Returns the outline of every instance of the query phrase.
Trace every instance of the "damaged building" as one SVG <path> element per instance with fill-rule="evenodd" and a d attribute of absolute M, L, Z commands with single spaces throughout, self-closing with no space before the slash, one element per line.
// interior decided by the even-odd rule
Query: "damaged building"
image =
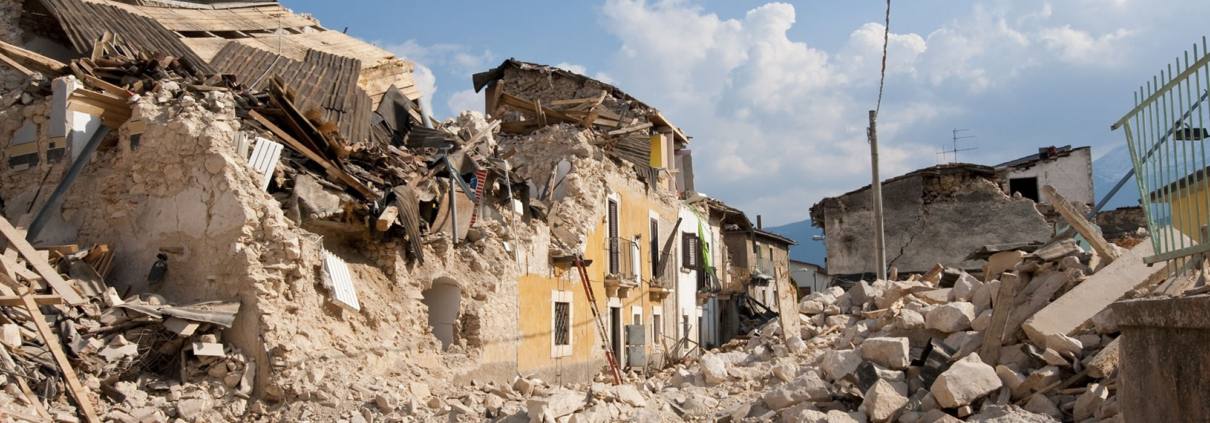
<path fill-rule="evenodd" d="M 1054 231 L 1029 199 L 1004 194 L 993 167 L 969 164 L 946 164 L 919 170 L 883 181 L 887 265 L 905 273 L 923 273 L 937 264 L 976 271 L 983 265 L 983 261 L 967 259 L 970 253 L 985 245 L 1017 243 L 1041 243 L 1050 239 Z M 873 213 L 870 186 L 820 201 L 811 208 L 812 225 L 824 229 L 826 236 L 826 270 L 836 276 L 873 274 Z"/>
<path fill-rule="evenodd" d="M 517 376 L 559 384 L 589 382 L 609 368 L 616 382 L 689 360 L 771 320 L 776 305 L 741 306 L 757 271 L 748 264 L 736 280 L 727 246 L 732 232 L 769 237 L 741 213 L 695 191 L 690 139 L 657 110 L 607 84 L 555 68 L 511 60 L 472 80 L 487 91 L 485 109 L 439 123 L 423 110 L 410 73 L 412 64 L 273 3 L 79 0 L 27 0 L 8 10 L 0 53 L 4 109 L 0 113 L 0 195 L 5 223 L 4 295 L 38 301 L 55 329 L 36 332 L 29 316 L 8 322 L 19 332 L 10 369 L 29 371 L 43 394 L 22 393 L 13 412 L 110 419 L 226 421 L 258 416 L 276 420 L 334 420 L 362 415 L 368 400 L 380 414 L 405 413 L 422 420 L 447 413 L 467 414 L 465 401 L 451 400 L 472 384 L 515 390 Z M 788 278 L 784 243 L 779 237 L 783 253 L 764 275 Z M 28 358 L 66 344 L 63 360 L 49 363 Z M 744 244 L 745 255 L 765 244 Z M 64 372 L 39 374 L 38 365 Z"/>

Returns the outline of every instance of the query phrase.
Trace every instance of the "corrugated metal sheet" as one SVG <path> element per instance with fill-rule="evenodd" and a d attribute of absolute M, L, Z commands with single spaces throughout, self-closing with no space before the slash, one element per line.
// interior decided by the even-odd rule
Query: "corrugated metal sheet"
<path fill-rule="evenodd" d="M 303 112 L 315 108 L 321 110 L 323 119 L 337 123 L 344 138 L 352 143 L 368 140 L 372 101 L 369 97 L 357 84 L 361 66 L 358 60 L 312 50 L 308 51 L 303 61 L 297 61 L 263 50 L 235 42 L 229 42 L 215 57 L 212 63 L 219 73 L 235 75 L 240 83 L 259 89 L 265 89 L 272 76 L 279 76 L 296 92 L 295 107 Z"/>
<path fill-rule="evenodd" d="M 356 291 L 346 262 L 339 257 L 325 249 L 321 249 L 324 262 L 324 268 L 327 273 L 327 282 L 331 284 L 330 288 L 332 291 L 333 297 L 332 301 L 341 306 L 354 311 L 359 311 L 360 307 Z"/>
<path fill-rule="evenodd" d="M 118 7 L 75 0 L 41 0 L 41 2 L 59 21 L 71 42 L 73 49 L 79 53 L 87 55 L 93 51 L 95 42 L 107 31 L 119 36 L 128 44 L 148 54 L 163 53 L 177 58 L 186 65 L 206 74 L 214 73 L 214 69 L 180 40 L 176 34 L 151 18 L 130 13 Z"/>

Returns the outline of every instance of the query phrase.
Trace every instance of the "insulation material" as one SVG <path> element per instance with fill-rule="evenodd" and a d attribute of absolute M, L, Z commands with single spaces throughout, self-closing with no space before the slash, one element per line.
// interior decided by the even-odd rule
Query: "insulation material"
<path fill-rule="evenodd" d="M 327 288 L 331 290 L 333 296 L 331 300 L 338 305 L 347 309 L 359 312 L 360 306 L 347 263 L 339 257 L 326 250 L 321 248 L 321 253 L 323 257 L 324 271 L 324 283 Z"/>
<path fill-rule="evenodd" d="M 262 138 L 258 137 L 249 162 L 262 175 L 261 184 L 261 190 L 267 190 L 283 148 L 281 144 Z"/>

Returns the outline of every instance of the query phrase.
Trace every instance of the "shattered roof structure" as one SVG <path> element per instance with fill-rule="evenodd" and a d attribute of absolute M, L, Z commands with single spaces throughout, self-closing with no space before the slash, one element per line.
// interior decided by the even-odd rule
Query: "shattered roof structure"
<path fill-rule="evenodd" d="M 485 72 L 473 74 L 473 82 L 476 92 L 504 78 L 506 71 L 512 69 L 533 72 L 537 72 L 570 80 L 582 85 L 591 85 L 626 103 L 630 104 L 632 108 L 648 111 L 647 117 L 655 128 L 669 128 L 672 132 L 676 142 L 688 144 L 690 138 L 674 125 L 657 110 L 634 98 L 612 85 L 586 76 L 555 67 L 533 63 L 523 62 L 510 58 L 497 67 Z M 549 83 L 553 86 L 553 82 Z"/>
<path fill-rule="evenodd" d="M 1072 148 L 1071 144 L 1057 148 L 1053 155 L 1044 148 L 1039 148 L 1039 153 L 1030 155 L 1024 157 L 999 164 L 994 166 L 995 169 L 1014 168 L 1026 168 L 1040 161 L 1070 156 L 1072 152 L 1090 149 L 1088 146 Z"/>

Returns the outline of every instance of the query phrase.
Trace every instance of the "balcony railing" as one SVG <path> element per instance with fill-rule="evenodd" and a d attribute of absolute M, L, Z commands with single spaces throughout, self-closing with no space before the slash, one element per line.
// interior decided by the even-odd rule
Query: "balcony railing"
<path fill-rule="evenodd" d="M 649 281 L 649 286 L 666 289 L 673 289 L 677 276 L 677 272 L 675 260 L 675 256 L 671 251 L 659 255 L 657 263 L 653 266 L 654 273 Z"/>
<path fill-rule="evenodd" d="M 772 277 L 776 276 L 774 263 L 771 259 L 756 259 L 752 270 L 759 272 L 764 275 Z"/>
<path fill-rule="evenodd" d="M 607 238 L 605 242 L 606 259 L 606 273 L 607 279 L 612 279 L 622 283 L 637 284 L 641 267 L 640 251 L 637 243 L 632 240 L 623 238 Z"/>
<path fill-rule="evenodd" d="M 707 293 L 717 293 L 721 291 L 721 287 L 715 267 L 703 267 L 698 269 L 697 270 L 697 288 L 698 292 Z"/>

